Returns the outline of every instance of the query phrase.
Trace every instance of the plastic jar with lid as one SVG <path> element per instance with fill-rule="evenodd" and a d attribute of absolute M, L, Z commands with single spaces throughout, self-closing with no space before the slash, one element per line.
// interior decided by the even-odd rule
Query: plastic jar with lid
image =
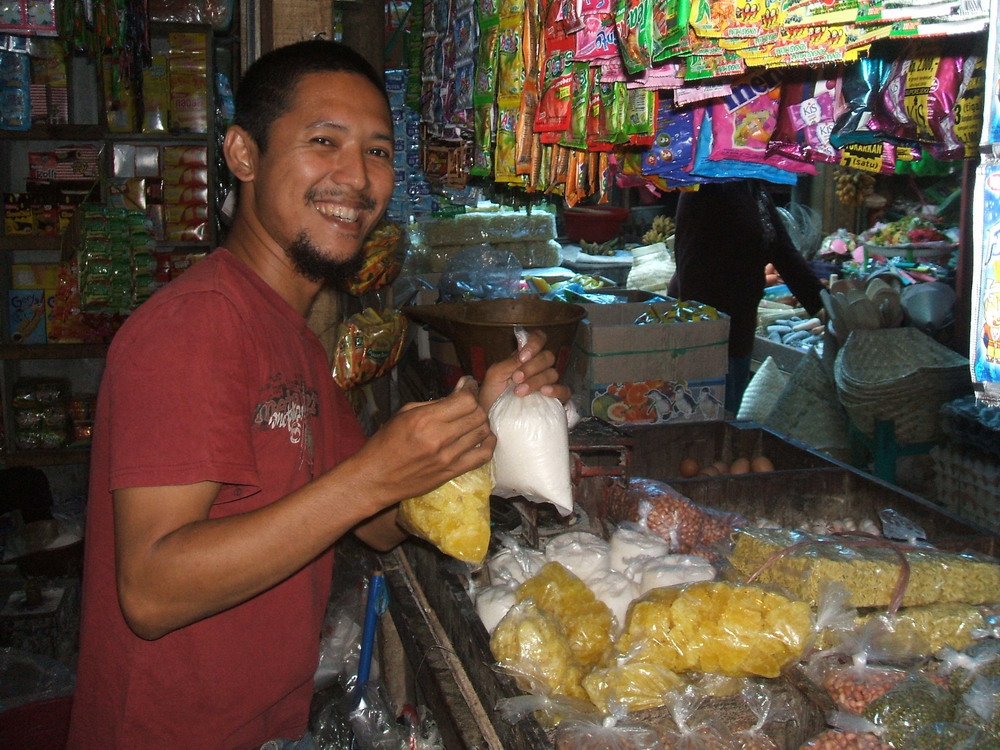
<path fill-rule="evenodd" d="M 633 256 L 632 267 L 627 275 L 626 288 L 642 290 L 666 296 L 668 284 L 675 272 L 676 266 L 665 243 L 659 242 L 635 248 L 631 251 Z"/>

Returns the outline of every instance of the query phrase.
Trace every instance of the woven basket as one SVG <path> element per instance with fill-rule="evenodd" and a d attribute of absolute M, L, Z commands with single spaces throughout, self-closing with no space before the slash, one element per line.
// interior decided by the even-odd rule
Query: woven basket
<path fill-rule="evenodd" d="M 968 377 L 968 360 L 935 340 L 918 329 L 910 327 L 852 331 L 838 353 L 834 371 L 838 381 L 842 379 L 855 384 L 870 386 L 893 383 L 914 374 L 942 371 L 949 376 L 964 373 Z"/>
<path fill-rule="evenodd" d="M 939 411 L 943 404 L 959 397 L 971 389 L 968 360 L 915 328 L 886 329 L 853 331 L 836 356 L 834 368 L 836 395 L 852 423 L 865 434 L 874 435 L 876 420 L 894 422 L 895 440 L 901 443 L 916 443 L 940 440 L 943 436 Z"/>
<path fill-rule="evenodd" d="M 736 419 L 754 421 L 762 424 L 771 412 L 781 395 L 788 381 L 790 376 L 782 371 L 772 357 L 768 356 L 754 374 L 744 392 Z"/>
<path fill-rule="evenodd" d="M 837 391 L 831 375 L 814 350 L 807 350 L 763 424 L 768 427 L 840 459 L 846 457 L 850 452 L 847 417 L 837 398 Z"/>

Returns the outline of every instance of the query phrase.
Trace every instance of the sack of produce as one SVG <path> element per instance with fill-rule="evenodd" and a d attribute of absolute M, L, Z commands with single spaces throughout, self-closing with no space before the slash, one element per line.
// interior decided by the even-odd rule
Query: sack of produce
<path fill-rule="evenodd" d="M 662 706 L 667 694 L 683 687 L 683 680 L 676 673 L 658 664 L 635 661 L 617 660 L 608 667 L 594 669 L 583 679 L 583 686 L 592 703 L 596 706 L 620 705 L 632 712 Z"/>
<path fill-rule="evenodd" d="M 656 731 L 651 727 L 643 723 L 610 717 L 606 719 L 596 717 L 582 718 L 568 718 L 561 722 L 555 732 L 554 738 L 555 750 L 662 750 Z"/>
<path fill-rule="evenodd" d="M 1000 676 L 979 676 L 972 685 L 962 694 L 959 715 L 963 722 L 981 728 L 991 735 L 995 741 L 1000 739 Z"/>
<path fill-rule="evenodd" d="M 962 694 L 970 688 L 979 677 L 1000 677 L 1000 641 L 993 639 L 985 639 L 975 643 L 960 651 L 947 647 L 940 650 L 936 655 L 938 662 L 937 673 L 947 678 L 949 689 L 956 694 Z"/>
<path fill-rule="evenodd" d="M 493 486 L 491 463 L 487 464 L 459 476 L 423 495 L 400 502 L 397 519 L 399 524 L 409 532 L 430 542 L 443 552 L 462 561 L 475 564 L 482 563 L 487 553 L 490 540 L 490 520 L 489 499 Z"/>

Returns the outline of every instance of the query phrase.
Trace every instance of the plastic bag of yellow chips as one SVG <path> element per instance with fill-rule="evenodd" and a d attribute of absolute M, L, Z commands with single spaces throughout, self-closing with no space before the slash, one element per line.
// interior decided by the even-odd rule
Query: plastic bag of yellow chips
<path fill-rule="evenodd" d="M 399 506 L 397 521 L 404 529 L 434 545 L 443 552 L 462 561 L 477 564 L 483 561 L 488 550 L 490 539 L 490 522 L 489 499 L 493 486 L 492 463 L 488 462 L 481 467 L 462 474 L 428 493 L 402 501 Z"/>

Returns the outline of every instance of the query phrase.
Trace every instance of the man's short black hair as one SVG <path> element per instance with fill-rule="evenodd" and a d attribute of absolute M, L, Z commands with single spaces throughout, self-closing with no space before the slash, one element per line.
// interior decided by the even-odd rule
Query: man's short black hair
<path fill-rule="evenodd" d="M 368 79 L 385 95 L 383 76 L 359 53 L 343 43 L 322 39 L 313 39 L 280 47 L 264 54 L 248 67 L 236 91 L 234 123 L 244 129 L 254 140 L 261 151 L 266 151 L 270 127 L 275 120 L 289 110 L 294 89 L 303 75 L 322 72 L 343 72 L 360 74 Z"/>

